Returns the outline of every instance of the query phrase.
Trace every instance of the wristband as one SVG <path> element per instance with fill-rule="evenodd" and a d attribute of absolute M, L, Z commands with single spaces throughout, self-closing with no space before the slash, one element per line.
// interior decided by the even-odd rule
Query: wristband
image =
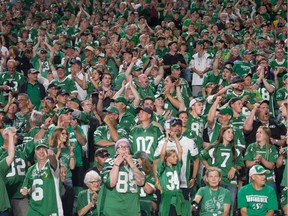
<path fill-rule="evenodd" d="M 279 144 L 279 140 L 277 138 L 275 141 L 275 145 L 278 145 Z"/>

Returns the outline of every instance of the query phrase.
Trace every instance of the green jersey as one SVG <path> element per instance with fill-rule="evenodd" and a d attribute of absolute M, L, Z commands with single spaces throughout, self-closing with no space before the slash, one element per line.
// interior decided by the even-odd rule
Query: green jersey
<path fill-rule="evenodd" d="M 70 167 L 70 149 L 66 147 L 62 147 L 61 150 L 61 154 L 60 154 L 58 159 L 61 164 L 65 165 L 66 169 L 67 167 L 66 175 L 66 179 L 71 179 L 72 177 L 72 173 Z M 57 154 L 58 149 L 57 148 L 53 148 L 54 153 Z"/>
<path fill-rule="evenodd" d="M 94 144 L 100 148 L 100 144 L 99 146 L 97 143 L 102 140 L 113 141 L 110 134 L 109 129 L 107 125 L 102 125 L 104 126 L 99 126 L 94 133 Z M 118 123 L 116 126 L 115 124 L 115 128 L 117 131 L 118 135 L 118 139 L 120 139 L 126 137 L 127 137 L 127 133 L 123 128 L 122 129 Z M 111 157 L 115 155 L 115 150 L 114 145 L 110 146 L 101 146 L 101 148 L 103 148 L 107 149 Z"/>
<path fill-rule="evenodd" d="M 206 122 L 205 117 L 203 116 L 198 117 L 194 117 L 192 114 L 188 113 L 188 117 L 187 128 L 193 131 L 195 131 L 198 136 L 202 137 L 203 135 L 204 126 Z"/>
<path fill-rule="evenodd" d="M 230 121 L 230 125 L 234 128 L 236 127 L 240 129 L 243 129 L 244 122 L 246 119 L 246 117 L 241 113 L 239 117 L 234 117 L 234 115 Z"/>
<path fill-rule="evenodd" d="M 203 216 L 219 216 L 223 215 L 224 211 L 224 204 L 230 204 L 231 206 L 231 198 L 229 190 L 226 189 L 222 187 L 219 187 L 218 190 L 213 190 L 208 186 L 204 186 L 206 187 L 202 187 L 197 191 L 197 195 L 201 196 L 200 209 L 200 215 Z"/>
<path fill-rule="evenodd" d="M 278 152 L 275 146 L 269 144 L 268 150 L 265 145 L 262 148 L 259 144 L 253 143 L 248 146 L 246 151 L 245 153 L 244 160 L 253 161 L 257 154 L 259 154 L 268 161 L 271 162 L 276 163 L 278 156 Z M 274 182 L 275 182 L 275 174 L 273 169 L 271 169 L 269 174 L 265 175 L 267 176 L 267 184 Z M 264 166 L 265 168 L 269 170 L 269 169 Z M 261 164 L 262 166 L 264 165 L 262 164 Z"/>
<path fill-rule="evenodd" d="M 145 88 L 144 88 L 140 86 L 139 86 L 137 82 L 135 82 L 137 92 L 139 93 L 141 100 L 143 100 L 145 98 L 151 96 L 149 97 L 154 97 L 154 96 L 156 92 L 156 91 L 154 83 L 149 83 L 147 87 Z"/>
<path fill-rule="evenodd" d="M 93 194 L 92 192 L 91 194 L 89 189 L 85 190 L 84 190 L 79 193 L 77 199 L 77 211 L 78 211 L 85 207 L 86 206 L 92 201 Z M 90 216 L 97 215 L 97 205 L 93 205 L 95 206 L 91 208 L 84 216 Z"/>
<path fill-rule="evenodd" d="M 21 186 L 25 177 L 26 172 L 28 168 L 27 165 L 26 159 L 26 155 L 22 148 L 22 146 L 20 146 L 16 148 L 15 153 L 15 157 L 10 167 L 7 175 L 6 176 L 5 182 L 8 193 L 10 199 L 22 199 L 23 197 L 20 191 Z M 2 147 L 0 150 L 0 161 L 8 156 L 8 150 Z"/>
<path fill-rule="evenodd" d="M 237 187 L 237 176 L 236 173 L 232 179 L 228 179 L 228 174 L 231 168 L 231 167 L 235 167 L 239 166 L 244 167 L 244 164 L 242 154 L 239 148 L 235 146 L 235 149 L 234 156 L 231 148 L 229 144 L 225 145 L 221 143 L 213 145 L 211 145 L 205 149 L 203 151 L 200 156 L 201 160 L 206 160 L 209 165 L 212 166 L 220 168 L 222 172 L 222 184 L 224 185 L 233 186 Z"/>
<path fill-rule="evenodd" d="M 10 207 L 10 203 L 6 187 L 4 182 L 6 178 L 7 173 L 9 169 L 9 167 L 6 161 L 6 157 L 2 159 L 1 158 L 0 165 L 0 186 L 1 190 L 0 203 L 0 212 L 3 212 L 9 209 Z"/>
<path fill-rule="evenodd" d="M 27 135 L 26 128 L 29 128 L 30 126 L 29 122 L 30 114 L 28 112 L 23 114 L 21 112 L 17 112 L 15 115 L 15 119 L 13 123 L 13 126 L 16 128 L 18 136 L 18 143 L 21 144 L 22 144 L 24 137 Z"/>
<path fill-rule="evenodd" d="M 27 215 L 31 216 L 35 216 L 44 215 L 42 216 L 53 215 L 57 216 L 63 215 L 62 203 L 61 202 L 59 186 L 60 184 L 60 173 L 59 164 L 57 160 L 57 169 L 54 171 L 50 164 L 48 159 L 44 166 L 40 170 L 37 163 L 29 168 L 22 186 L 22 188 L 26 188 L 30 189 L 29 192 L 29 207 L 27 211 Z"/>
<path fill-rule="evenodd" d="M 53 80 L 52 83 L 54 83 L 58 85 L 58 86 L 62 88 L 61 89 L 66 91 L 66 92 L 70 94 L 73 93 L 77 93 L 77 88 L 75 82 L 71 79 L 67 77 L 65 79 L 61 81 L 59 80 Z"/>
<path fill-rule="evenodd" d="M 19 72 L 15 72 L 12 76 L 9 72 L 4 73 L 0 74 L 0 85 L 5 85 L 9 86 L 9 91 L 3 91 L 1 91 L 0 98 L 0 102 L 2 102 L 5 104 L 7 103 L 8 99 L 8 94 L 10 90 L 11 91 L 14 92 L 19 90 L 20 86 L 24 83 L 25 79 L 25 77 L 21 74 Z"/>
<path fill-rule="evenodd" d="M 47 78 L 47 75 L 51 68 L 50 69 L 49 61 L 49 57 L 47 57 L 47 60 L 46 58 L 43 62 L 42 60 L 43 65 L 42 67 L 42 71 L 40 71 L 42 77 L 43 76 L 45 78 Z M 40 66 L 39 60 L 39 56 L 35 56 L 32 60 L 32 64 L 35 69 L 38 70 L 39 70 Z"/>
<path fill-rule="evenodd" d="M 23 146 L 25 146 L 25 152 L 27 156 L 28 159 L 31 159 L 34 157 L 34 162 L 35 161 L 37 161 L 36 156 L 35 158 L 34 155 L 34 150 L 35 146 L 34 139 L 35 135 L 40 131 L 40 127 L 33 127 L 35 128 L 31 128 L 24 138 L 23 141 Z"/>
<path fill-rule="evenodd" d="M 280 185 L 284 187 L 288 187 L 288 178 L 287 180 L 288 176 L 288 159 L 287 155 L 288 147 L 286 147 L 288 146 L 284 147 L 286 153 L 284 157 L 285 157 L 285 169 L 284 167 L 283 177 Z M 288 192 L 287 190 L 286 194 L 288 194 L 287 192 Z"/>
<path fill-rule="evenodd" d="M 234 63 L 233 70 L 236 74 L 237 74 L 241 76 L 244 74 L 246 74 L 250 72 L 251 72 L 251 68 L 253 67 L 253 64 L 249 62 L 237 61 Z"/>
<path fill-rule="evenodd" d="M 139 215 L 140 211 L 139 193 L 139 189 L 134 178 L 133 171 L 129 166 L 125 165 L 120 165 L 118 177 L 117 182 L 115 187 L 111 188 L 110 185 L 110 173 L 113 167 L 114 163 L 114 158 L 108 158 L 103 165 L 101 172 L 101 175 L 103 183 L 102 187 L 99 194 L 98 205 L 97 205 L 99 209 L 100 213 L 99 215 L 117 215 L 121 216 L 134 215 Z M 132 159 L 134 163 L 140 171 L 142 170 L 141 166 L 136 159 Z"/>
<path fill-rule="evenodd" d="M 190 99 L 188 98 L 192 97 L 192 92 L 190 87 L 189 89 L 189 85 L 188 83 L 184 78 L 180 78 L 181 84 L 181 89 L 180 87 L 181 94 L 183 98 L 185 106 L 188 107 L 189 107 Z"/>
<path fill-rule="evenodd" d="M 261 83 L 258 87 L 257 91 L 258 91 L 261 96 L 261 97 L 263 100 L 267 100 L 269 101 L 269 105 L 270 115 L 275 116 L 274 103 L 274 92 L 270 93 L 268 91 L 265 87 L 263 83 Z M 270 85 L 274 87 L 275 90 L 274 82 L 270 80 L 267 79 L 267 81 Z M 257 82 L 256 78 L 254 81 L 253 79 L 252 85 L 253 85 Z"/>
<path fill-rule="evenodd" d="M 276 195 L 275 190 L 271 187 L 267 185 L 263 185 L 265 186 L 260 190 L 255 190 L 251 182 L 250 184 L 244 186 L 239 190 L 238 195 L 238 208 L 247 208 L 247 213 L 249 216 L 253 216 L 266 215 L 266 213 L 270 210 L 277 210 L 278 208 L 278 204 Z"/>
<path fill-rule="evenodd" d="M 277 102 L 280 101 L 288 99 L 288 90 L 284 87 L 280 88 L 279 88 L 276 93 L 276 100 Z"/>
<path fill-rule="evenodd" d="M 153 162 L 153 156 L 157 147 L 159 142 L 164 139 L 164 135 L 158 126 L 154 126 L 151 122 L 148 127 L 144 128 L 140 125 L 135 126 L 131 131 L 130 135 L 129 136 L 129 140 L 131 144 L 131 153 L 133 154 L 138 151 L 144 151 L 148 154 L 148 158 L 150 162 Z"/>
<path fill-rule="evenodd" d="M 174 117 L 177 115 L 178 111 L 179 110 L 175 107 L 173 105 L 169 100 L 169 99 L 166 98 L 164 102 L 164 108 L 167 110 L 172 111 L 172 112 L 171 116 Z M 173 98 L 177 98 L 177 95 L 175 90 L 171 95 Z"/>
<path fill-rule="evenodd" d="M 272 60 L 269 65 L 271 66 L 274 71 L 277 70 L 278 67 L 285 67 L 286 69 L 287 70 L 283 72 L 278 74 L 277 77 L 279 85 L 279 88 L 283 87 L 283 77 L 287 72 L 288 66 L 288 62 L 286 58 L 284 56 L 284 60 L 282 62 L 278 62 L 277 59 Z"/>
<path fill-rule="evenodd" d="M 134 125 L 135 124 L 134 117 L 135 119 L 135 115 L 131 112 L 130 113 L 130 109 L 126 109 L 126 110 L 120 118 L 119 116 L 119 123 L 120 127 L 121 127 L 126 131 L 130 131 Z"/>
<path fill-rule="evenodd" d="M 140 190 L 140 200 L 151 200 L 156 201 L 157 197 L 155 193 L 149 194 L 148 194 L 144 191 L 144 187 L 141 187 Z M 155 185 L 155 181 L 154 177 L 153 172 L 150 172 L 149 174 L 145 176 L 146 178 L 146 183 L 150 185 L 154 190 L 154 191 L 156 190 Z"/>

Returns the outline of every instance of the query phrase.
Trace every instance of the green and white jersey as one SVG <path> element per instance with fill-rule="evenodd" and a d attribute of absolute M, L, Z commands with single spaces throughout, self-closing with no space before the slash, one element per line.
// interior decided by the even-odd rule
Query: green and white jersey
<path fill-rule="evenodd" d="M 99 126 L 94 133 L 94 144 L 100 148 L 100 145 L 96 144 L 101 140 L 105 140 L 113 142 L 111 141 L 113 141 L 110 134 L 109 129 L 107 125 L 102 125 L 104 126 Z M 114 126 L 117 131 L 118 135 L 118 139 L 124 138 L 127 137 L 127 132 L 118 124 Z M 115 147 L 114 145 L 112 146 L 101 146 L 101 148 L 103 148 L 107 149 L 111 157 L 115 155 Z"/>
<path fill-rule="evenodd" d="M 148 127 L 144 128 L 140 125 L 135 126 L 131 131 L 130 135 L 129 136 L 129 140 L 131 144 L 131 153 L 133 154 L 138 151 L 144 151 L 147 153 L 149 161 L 153 163 L 153 158 L 154 154 L 159 142 L 164 139 L 164 135 L 158 126 L 154 126 L 151 122 Z"/>
<path fill-rule="evenodd" d="M 0 212 L 3 212 L 7 210 L 11 207 L 6 187 L 4 182 L 8 171 L 9 169 L 9 167 L 6 161 L 6 158 L 2 158 L 0 162 L 0 186 L 1 190 L 0 203 Z"/>
<path fill-rule="evenodd" d="M 288 99 L 288 91 L 285 87 L 281 87 L 283 88 L 278 89 L 276 93 L 276 102 Z"/>
<path fill-rule="evenodd" d="M 119 125 L 126 131 L 130 131 L 135 124 L 134 117 L 135 119 L 135 117 L 134 113 L 130 112 L 131 111 L 129 108 L 127 109 L 126 110 L 120 118 L 119 116 Z"/>
<path fill-rule="evenodd" d="M 163 191 L 163 193 L 168 192 L 178 192 L 180 189 L 180 174 L 182 165 L 182 161 L 178 161 L 177 164 L 176 164 L 171 167 L 167 166 L 167 164 L 158 160 L 157 167 L 157 175 L 161 186 Z"/>
<path fill-rule="evenodd" d="M 239 61 L 235 61 L 237 62 L 234 62 L 233 71 L 237 74 L 241 76 L 244 74 L 246 74 L 250 72 L 251 72 L 251 68 L 253 67 L 253 64 L 248 62 Z"/>
<path fill-rule="evenodd" d="M 255 190 L 252 184 L 252 183 L 249 184 L 244 186 L 239 190 L 238 195 L 238 208 L 247 208 L 247 215 L 252 216 L 266 215 L 266 213 L 270 210 L 277 210 L 278 208 L 278 203 L 275 191 L 271 186 L 265 185 L 264 186 L 261 190 Z"/>
<path fill-rule="evenodd" d="M 139 85 L 137 82 L 134 82 L 136 86 L 136 89 L 140 96 L 141 100 L 142 100 L 147 97 L 154 97 L 154 96 L 156 92 L 155 86 L 154 83 L 149 83 L 147 87 L 145 88 L 144 88 L 140 86 Z"/>
<path fill-rule="evenodd" d="M 198 189 L 196 196 L 197 195 L 201 196 L 200 209 L 200 215 L 203 216 L 219 216 L 223 215 L 224 211 L 224 204 L 230 204 L 231 206 L 231 198 L 229 190 L 226 189 L 222 187 L 219 187 L 218 190 L 211 190 L 209 186 L 205 186 Z"/>
<path fill-rule="evenodd" d="M 78 93 L 77 88 L 75 82 L 71 79 L 67 77 L 65 79 L 61 81 L 59 80 L 53 80 L 52 83 L 54 83 L 58 85 L 58 86 L 62 88 L 61 89 L 66 91 L 66 92 L 70 94 L 73 93 Z"/>
<path fill-rule="evenodd" d="M 16 147 L 15 153 L 15 157 L 10 167 L 7 176 L 6 174 L 5 182 L 8 194 L 10 199 L 22 199 L 23 197 L 21 193 L 20 192 L 21 187 L 23 182 L 28 168 L 26 160 L 26 155 L 22 148 L 22 146 L 20 147 Z M 8 150 L 2 147 L 0 150 L 0 161 L 8 156 Z"/>
<path fill-rule="evenodd" d="M 286 153 L 284 157 L 285 157 L 285 165 L 283 175 L 283 177 L 280 185 L 284 187 L 288 187 L 288 159 L 287 155 L 288 147 L 286 147 L 288 146 L 284 147 Z M 287 193 L 286 198 L 288 195 L 288 191 L 286 191 L 286 195 Z"/>
<path fill-rule="evenodd" d="M 228 176 L 229 170 L 230 172 L 231 167 L 235 167 L 239 166 L 244 167 L 244 164 L 242 154 L 239 148 L 235 146 L 235 155 L 233 160 L 233 153 L 231 148 L 229 144 L 225 145 L 222 143 L 218 143 L 220 144 L 213 144 L 208 147 L 201 152 L 200 156 L 201 160 L 206 160 L 209 165 L 209 166 L 213 166 L 218 168 L 221 169 L 222 173 L 222 184 L 224 185 L 233 186 L 237 187 L 237 177 L 236 173 L 233 179 L 229 179 Z"/>
<path fill-rule="evenodd" d="M 182 155 L 182 165 L 180 175 L 180 180 L 179 178 L 181 188 L 188 188 L 189 179 L 190 175 L 190 164 L 193 160 L 193 158 L 198 157 L 199 152 L 197 147 L 194 141 L 188 137 L 182 136 L 179 139 L 183 152 Z M 165 140 L 162 140 L 159 144 L 155 152 L 154 157 L 156 159 L 158 159 L 160 155 Z M 173 149 L 177 151 L 177 147 L 175 142 L 170 139 L 168 139 L 166 150 L 170 150 Z"/>
<path fill-rule="evenodd" d="M 244 160 L 253 161 L 257 154 L 259 154 L 268 161 L 271 162 L 276 163 L 278 156 L 278 152 L 275 146 L 270 144 L 268 148 L 266 148 L 265 144 L 262 148 L 259 144 L 253 143 L 248 146 L 244 156 Z M 266 175 L 267 179 L 267 184 L 274 182 L 275 182 L 275 174 L 273 169 L 271 169 L 269 174 Z M 265 167 L 265 169 L 269 169 Z M 262 166 L 264 165 L 262 164 L 261 164 Z"/>
<path fill-rule="evenodd" d="M 240 129 L 243 129 L 244 121 L 246 120 L 246 116 L 245 116 L 241 113 L 239 117 L 234 117 L 234 115 L 230 121 L 230 125 L 234 128 L 236 128 L 236 127 Z"/>
<path fill-rule="evenodd" d="M 268 100 L 269 102 L 269 107 L 270 115 L 275 116 L 274 103 L 274 92 L 273 93 L 269 93 L 265 87 L 263 83 L 261 83 L 257 90 L 261 96 L 262 99 L 264 100 Z M 274 82 L 270 80 L 267 80 L 268 83 L 274 87 L 274 91 L 275 91 L 275 89 Z M 257 81 L 258 80 L 253 80 L 252 85 L 254 85 Z"/>
<path fill-rule="evenodd" d="M 51 68 L 50 69 L 49 62 L 49 57 L 46 57 L 48 58 L 43 61 L 41 62 L 43 62 L 42 71 L 39 71 L 44 78 L 47 78 L 47 75 Z M 37 70 L 39 70 L 40 66 L 39 60 L 39 56 L 37 54 L 34 58 L 33 56 L 32 63 L 33 67 Z"/>
<path fill-rule="evenodd" d="M 151 200 L 156 201 L 157 197 L 155 193 L 153 192 L 152 194 L 148 194 L 144 191 L 144 187 L 141 187 L 140 190 L 140 200 Z M 154 190 L 154 191 L 156 190 L 155 185 L 155 181 L 154 177 L 153 172 L 150 172 L 149 175 L 144 176 L 146 177 L 146 183 L 150 185 Z"/>
<path fill-rule="evenodd" d="M 283 62 L 278 62 L 277 59 L 272 60 L 270 64 L 269 64 L 273 69 L 274 71 L 277 70 L 278 67 L 285 67 L 287 70 L 288 66 L 288 62 L 286 58 L 284 56 L 284 58 Z M 278 74 L 277 77 L 279 85 L 279 88 L 282 88 L 283 86 L 283 77 L 287 72 L 285 71 L 283 72 Z"/>
<path fill-rule="evenodd" d="M 198 136 L 203 137 L 203 134 L 204 126 L 206 123 L 206 118 L 204 116 L 196 117 L 196 118 L 192 116 L 189 112 L 188 114 L 188 117 L 187 128 L 193 131 L 195 131 Z"/>
<path fill-rule="evenodd" d="M 92 201 L 93 194 L 92 192 L 91 194 L 89 189 L 85 190 L 84 190 L 79 193 L 77 199 L 77 211 L 78 211 L 85 207 L 86 206 Z M 91 208 L 84 216 L 92 216 L 97 215 L 97 205 L 93 205 L 95 206 Z"/>
<path fill-rule="evenodd" d="M 0 74 L 0 85 L 6 85 L 10 87 L 10 91 L 18 91 L 20 87 L 24 82 L 26 78 L 21 74 L 19 72 L 15 72 L 12 76 L 9 72 L 4 73 Z M 8 95 L 9 91 L 0 91 L 1 92 L 0 97 L 0 102 L 2 102 L 5 104 L 7 103 L 8 99 Z"/>
<path fill-rule="evenodd" d="M 71 179 L 72 177 L 72 173 L 70 167 L 70 149 L 66 147 L 62 147 L 61 150 L 61 154 L 60 154 L 58 159 L 61 164 L 64 164 L 67 169 L 66 173 L 66 177 L 67 179 Z M 57 154 L 58 149 L 57 148 L 53 148 L 54 153 Z"/>
<path fill-rule="evenodd" d="M 166 98 L 164 102 L 164 108 L 167 110 L 172 111 L 171 117 L 176 117 L 177 113 L 178 113 L 178 109 L 172 105 L 173 104 L 169 101 L 170 100 Z M 177 95 L 175 90 L 171 95 L 172 97 L 177 99 Z"/>
<path fill-rule="evenodd" d="M 115 159 L 113 158 L 108 158 L 103 165 L 101 172 L 101 175 L 103 183 L 102 187 L 100 191 L 97 205 L 99 209 L 100 213 L 99 215 L 118 215 L 122 216 L 133 215 L 139 215 L 140 211 L 139 191 L 139 187 L 138 187 L 134 178 L 133 171 L 129 166 L 125 165 L 120 165 L 118 177 L 117 182 L 115 187 L 111 188 L 110 185 L 110 173 L 113 167 Z M 136 159 L 132 159 L 134 163 L 141 172 L 142 170 L 141 166 Z"/>
<path fill-rule="evenodd" d="M 25 187 L 29 189 L 29 207 L 27 211 L 27 215 L 32 216 L 59 216 L 63 215 L 62 202 L 61 202 L 59 185 L 60 187 L 60 174 L 59 163 L 57 160 L 57 169 L 54 171 L 50 164 L 48 159 L 44 166 L 40 170 L 37 163 L 29 168 L 22 186 L 23 189 Z"/>
<path fill-rule="evenodd" d="M 181 94 L 183 98 L 185 106 L 188 107 L 189 107 L 190 99 L 188 98 L 192 97 L 192 92 L 190 87 L 189 89 L 189 85 L 188 83 L 184 78 L 180 78 L 181 84 L 181 89 L 180 87 Z"/>
<path fill-rule="evenodd" d="M 238 95 L 233 91 L 229 91 L 229 89 L 226 95 L 225 100 L 225 101 L 229 101 L 231 98 L 236 97 L 242 98 L 247 95 L 248 95 L 248 99 L 249 103 L 254 104 L 256 103 L 255 97 L 253 93 L 254 92 L 251 92 L 244 90 L 243 91 L 240 95 Z M 248 117 L 248 116 L 250 112 L 248 108 L 247 107 L 243 107 L 242 112 L 243 115 L 247 117 Z"/>

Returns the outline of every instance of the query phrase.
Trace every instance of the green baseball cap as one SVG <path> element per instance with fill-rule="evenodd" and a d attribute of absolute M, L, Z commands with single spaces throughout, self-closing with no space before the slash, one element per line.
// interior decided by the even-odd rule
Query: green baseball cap
<path fill-rule="evenodd" d="M 227 114 L 231 116 L 233 116 L 233 111 L 230 107 L 226 106 L 226 107 L 219 108 L 216 110 L 220 112 L 219 113 L 224 115 Z"/>
<path fill-rule="evenodd" d="M 255 165 L 250 169 L 249 174 L 250 178 L 251 176 L 256 174 L 257 175 L 264 174 L 268 174 L 271 172 L 268 170 L 264 169 L 264 167 L 260 165 Z"/>
<path fill-rule="evenodd" d="M 62 20 L 67 20 L 71 19 L 67 16 L 63 16 L 61 20 L 64 21 Z"/>
<path fill-rule="evenodd" d="M 36 141 L 35 144 L 35 149 L 37 149 L 39 147 L 43 147 L 48 149 L 49 148 L 48 143 L 46 139 L 40 139 Z"/>
<path fill-rule="evenodd" d="M 135 65 L 132 67 L 132 71 L 137 71 L 141 69 L 142 69 L 142 67 Z"/>
<path fill-rule="evenodd" d="M 156 99 L 160 97 L 162 97 L 164 100 L 165 96 L 163 93 L 159 93 L 155 95 L 154 96 L 155 100 Z"/>
<path fill-rule="evenodd" d="M 113 102 L 117 102 L 115 103 L 120 102 L 121 102 L 126 105 L 128 105 L 128 101 L 122 96 L 120 96 L 115 99 L 110 100 Z"/>
<path fill-rule="evenodd" d="M 103 110 L 103 112 L 107 112 L 112 113 L 119 114 L 119 110 L 114 106 L 109 106 L 109 107 Z"/>
<path fill-rule="evenodd" d="M 173 64 L 171 67 L 171 71 L 175 70 L 176 69 L 180 69 L 180 65 L 178 64 Z"/>
<path fill-rule="evenodd" d="M 60 64 L 58 66 L 57 64 L 56 70 L 59 68 L 65 69 L 64 65 Z"/>
<path fill-rule="evenodd" d="M 67 107 L 63 107 L 61 108 L 57 111 L 57 115 L 59 116 L 63 114 L 67 114 L 69 112 L 73 112 L 73 109 Z"/>
<path fill-rule="evenodd" d="M 288 74 L 286 73 L 283 77 L 283 81 L 286 81 L 284 80 L 288 78 Z"/>
<path fill-rule="evenodd" d="M 139 158 L 143 159 L 147 159 L 148 157 L 147 153 L 144 151 L 137 151 L 137 153 L 136 151 L 132 157 L 135 159 L 139 159 Z"/>

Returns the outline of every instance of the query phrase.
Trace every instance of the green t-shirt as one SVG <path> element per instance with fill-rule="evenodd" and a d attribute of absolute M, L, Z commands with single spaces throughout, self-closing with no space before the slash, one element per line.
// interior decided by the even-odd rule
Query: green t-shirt
<path fill-rule="evenodd" d="M 139 188 L 136 183 L 133 173 L 132 169 L 128 166 L 124 165 L 120 165 L 118 177 L 117 182 L 115 187 L 111 188 L 110 185 L 110 173 L 113 167 L 115 159 L 113 158 L 108 158 L 102 166 L 101 175 L 103 183 L 102 187 L 100 191 L 97 205 L 101 215 L 117 215 L 122 216 L 135 215 L 139 215 L 140 211 Z M 134 163 L 141 172 L 142 170 L 141 166 L 136 159 L 132 159 Z"/>
<path fill-rule="evenodd" d="M 249 184 L 244 186 L 239 190 L 238 195 L 238 208 L 247 208 L 247 212 L 249 216 L 253 216 L 266 215 L 266 213 L 270 210 L 277 210 L 278 208 L 278 204 L 276 195 L 275 190 L 271 187 L 267 185 L 263 185 L 265 186 L 260 190 L 255 190 L 252 184 L 252 183 Z"/>
<path fill-rule="evenodd" d="M 130 112 L 130 109 L 128 108 L 119 119 L 119 123 L 120 127 L 121 127 L 126 131 L 130 131 L 131 129 L 134 125 L 135 124 L 134 120 L 135 116 L 134 113 Z"/>
<path fill-rule="evenodd" d="M 272 60 L 270 64 L 269 64 L 272 68 L 274 71 L 279 67 L 285 67 L 287 70 L 288 66 L 288 63 L 286 58 L 284 56 L 284 61 L 282 62 L 281 63 L 276 60 L 277 59 Z M 285 71 L 283 72 L 278 74 L 277 76 L 279 87 L 279 88 L 283 87 L 283 77 L 287 72 Z"/>
<path fill-rule="evenodd" d="M 129 140 L 131 144 L 131 153 L 133 154 L 138 151 L 144 151 L 148 154 L 148 158 L 150 162 L 153 162 L 153 158 L 154 154 L 159 142 L 163 139 L 164 139 L 164 135 L 160 129 L 156 126 L 151 123 L 150 123 L 148 127 L 144 128 L 140 125 L 135 126 L 131 131 L 130 135 L 129 136 Z"/>
<path fill-rule="evenodd" d="M 283 88 L 278 89 L 276 93 L 276 100 L 277 102 L 280 101 L 284 100 L 288 98 L 288 91 L 285 87 L 281 87 Z"/>
<path fill-rule="evenodd" d="M 228 174 L 231 168 L 231 167 L 235 167 L 239 166 L 244 167 L 244 164 L 242 154 L 239 148 L 235 146 L 235 155 L 233 160 L 233 153 L 231 148 L 229 144 L 225 145 L 221 143 L 217 144 L 213 144 L 206 148 L 200 155 L 201 160 L 206 160 L 209 165 L 212 166 L 216 167 L 221 169 L 222 173 L 222 184 L 224 185 L 233 186 L 237 187 L 237 174 L 235 174 L 234 178 L 230 179 L 228 178 Z"/>
<path fill-rule="evenodd" d="M 78 211 L 85 207 L 86 206 L 92 201 L 93 193 L 90 193 L 89 189 L 85 190 L 84 190 L 79 193 L 77 199 L 77 211 Z M 97 205 L 93 205 L 95 206 L 89 210 L 84 216 L 90 216 L 97 215 Z"/>
<path fill-rule="evenodd" d="M 238 61 L 234 63 L 233 70 L 235 73 L 241 76 L 244 74 L 246 74 L 250 72 L 252 67 L 253 67 L 253 64 L 248 62 Z"/>
<path fill-rule="evenodd" d="M 265 144 L 262 148 L 259 144 L 253 143 L 248 146 L 244 156 L 244 160 L 253 161 L 257 154 L 259 154 L 268 161 L 271 162 L 276 163 L 278 157 L 278 153 L 276 147 L 273 145 L 269 144 L 269 146 L 267 150 Z M 267 184 L 275 182 L 275 174 L 273 169 L 271 169 L 269 174 L 265 175 L 267 176 Z M 264 165 L 262 164 L 261 164 L 262 166 Z M 266 169 L 270 170 L 267 168 L 266 168 Z"/>
<path fill-rule="evenodd" d="M 140 190 L 140 203 L 142 199 L 143 200 L 151 200 L 156 201 L 157 199 L 157 197 L 155 193 L 154 192 L 150 194 L 148 194 L 144 191 L 144 187 L 141 187 Z M 152 188 L 156 189 L 155 186 L 155 181 L 154 176 L 152 170 L 148 175 L 144 176 L 146 177 L 146 183 L 148 183 Z"/>
<path fill-rule="evenodd" d="M 222 187 L 219 187 L 217 191 L 213 190 L 211 190 L 209 186 L 204 186 L 206 187 L 202 187 L 198 190 L 196 195 L 197 195 L 201 196 L 200 209 L 200 215 L 203 216 L 221 216 L 224 212 L 224 204 L 230 204 L 231 206 L 231 198 L 229 190 L 226 189 Z"/>
<path fill-rule="evenodd" d="M 36 81 L 35 85 L 32 85 L 32 84 L 28 82 L 27 91 L 28 97 L 29 95 L 30 100 L 37 110 L 39 110 L 39 108 L 41 104 L 41 100 L 40 89 L 38 84 Z"/>
<path fill-rule="evenodd" d="M 6 187 L 4 182 L 6 178 L 7 173 L 9 169 L 9 167 L 6 161 L 6 157 L 0 161 L 0 186 L 1 190 L 0 203 L 0 211 L 3 212 L 7 210 L 11 207 Z"/>
<path fill-rule="evenodd" d="M 47 78 L 47 75 L 51 68 L 50 69 L 49 61 L 49 57 L 47 57 L 47 59 L 43 61 L 42 71 L 39 72 L 41 72 L 41 76 L 44 76 L 42 77 Z M 33 67 L 37 70 L 39 70 L 40 66 L 39 61 L 39 57 L 37 54 L 34 58 L 33 56 L 32 63 Z"/>
<path fill-rule="evenodd" d="M 57 168 L 54 172 L 48 160 L 47 161 L 40 171 L 37 163 L 29 168 L 22 186 L 22 188 L 26 187 L 26 188 L 30 189 L 29 194 L 29 206 L 26 214 L 30 216 L 49 215 L 59 215 L 63 214 L 62 204 L 59 192 L 60 180 L 60 174 L 59 163 L 57 164 Z"/>

